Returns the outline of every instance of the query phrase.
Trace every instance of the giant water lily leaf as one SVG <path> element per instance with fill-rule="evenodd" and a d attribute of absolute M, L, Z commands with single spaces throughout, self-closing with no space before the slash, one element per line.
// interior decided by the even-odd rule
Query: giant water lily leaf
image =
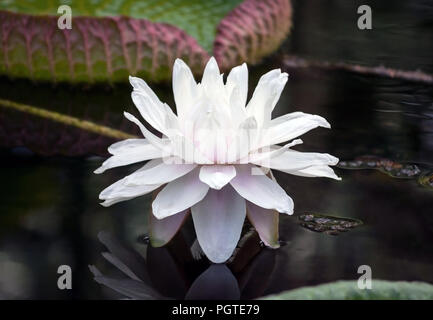
<path fill-rule="evenodd" d="M 398 281 L 396 282 L 380 280 L 372 280 L 372 289 L 368 289 L 362 290 L 358 288 L 357 281 L 342 281 L 311 287 L 307 287 L 283 292 L 278 294 L 265 297 L 262 299 L 269 300 L 357 300 L 433 300 L 433 285 L 421 282 L 410 282 Z"/>
<path fill-rule="evenodd" d="M 49 1 L 18 0 L 1 2 L 0 9 L 20 13 L 32 15 L 52 15 L 59 16 L 57 13 L 59 5 L 65 4 L 71 7 L 73 16 L 99 17 L 116 16 L 126 16 L 138 19 L 146 19 L 153 22 L 159 22 L 173 25 L 185 31 L 196 40 L 204 49 L 211 50 L 212 46 L 212 40 L 215 36 L 216 28 L 222 18 L 243 0 L 236 0 L 225 1 L 217 0 L 155 0 L 151 1 L 117 0 L 113 1 L 103 0 L 94 1 L 90 4 L 88 0 L 71 0 Z"/>
<path fill-rule="evenodd" d="M 337 235 L 341 233 L 341 232 L 345 232 L 358 226 L 362 225 L 362 221 L 355 219 L 329 216 L 313 213 L 309 213 L 307 214 L 303 214 L 298 217 L 301 226 L 312 231 L 318 232 L 322 232 L 331 235 Z"/>
<path fill-rule="evenodd" d="M 183 58 L 195 73 L 201 73 L 204 65 L 210 55 L 215 55 L 225 69 L 241 61 L 253 63 L 275 50 L 286 37 L 291 25 L 291 11 L 290 0 L 206 0 L 164 0 L 142 1 L 123 0 L 109 1 L 102 0 L 89 2 L 85 0 L 57 1 L 8 0 L 0 2 L 0 73 L 15 77 L 31 78 L 37 80 L 77 82 L 115 82 L 126 81 L 128 74 L 137 75 L 151 81 L 164 81 L 170 79 L 173 62 L 177 58 Z M 70 5 L 72 12 L 72 29 L 59 29 L 57 23 L 59 16 L 57 9 L 62 4 Z"/>

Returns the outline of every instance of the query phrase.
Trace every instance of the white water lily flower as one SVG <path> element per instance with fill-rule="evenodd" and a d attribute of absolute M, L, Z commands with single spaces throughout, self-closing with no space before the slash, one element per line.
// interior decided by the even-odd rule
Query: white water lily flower
<path fill-rule="evenodd" d="M 143 167 L 101 191 L 100 198 L 104 207 L 161 189 L 152 203 L 151 235 L 155 245 L 163 245 L 171 239 L 183 222 L 187 214 L 191 211 L 198 242 L 208 258 L 215 263 L 224 262 L 231 256 L 239 240 L 246 215 L 256 229 L 265 245 L 278 248 L 278 213 L 293 214 L 293 201 L 279 185 L 267 169 L 273 169 L 300 176 L 340 179 L 329 166 L 337 164 L 339 159 L 331 155 L 319 153 L 303 153 L 290 149 L 294 145 L 302 143 L 297 137 L 316 127 L 330 128 L 329 123 L 321 116 L 295 112 L 271 120 L 271 114 L 289 77 L 278 69 L 270 71 L 261 77 L 251 99 L 247 104 L 248 74 L 246 63 L 233 68 L 224 82 L 215 59 L 211 58 L 205 68 L 201 83 L 196 83 L 189 67 L 180 59 L 176 60 L 173 70 L 173 89 L 177 112 L 177 116 L 167 104 L 161 102 L 156 95 L 143 80 L 130 76 L 130 82 L 133 87 L 132 99 L 143 118 L 155 129 L 161 133 L 161 137 L 152 133 L 134 116 L 125 112 L 125 117 L 136 124 L 145 138 L 123 140 L 112 145 L 107 149 L 112 155 L 94 173 L 101 173 L 111 168 L 149 160 Z M 284 146 L 277 145 L 292 140 Z"/>

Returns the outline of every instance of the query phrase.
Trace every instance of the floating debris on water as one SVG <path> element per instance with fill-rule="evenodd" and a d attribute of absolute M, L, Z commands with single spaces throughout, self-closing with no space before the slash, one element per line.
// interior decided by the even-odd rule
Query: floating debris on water
<path fill-rule="evenodd" d="M 420 176 L 418 180 L 418 183 L 423 186 L 429 188 L 433 189 L 433 172 L 429 172 Z"/>
<path fill-rule="evenodd" d="M 375 169 L 385 173 L 392 177 L 399 178 L 412 178 L 420 176 L 421 171 L 416 165 L 412 164 L 405 164 L 401 163 L 391 160 L 374 156 L 362 156 L 350 161 L 339 161 L 338 167 L 345 169 Z"/>
<path fill-rule="evenodd" d="M 301 221 L 300 225 L 305 228 L 315 232 L 319 232 L 324 233 L 331 235 L 336 235 L 354 228 L 363 224 L 362 221 L 356 219 L 339 217 L 329 216 L 313 213 L 309 213 L 307 214 L 303 214 L 297 218 Z"/>

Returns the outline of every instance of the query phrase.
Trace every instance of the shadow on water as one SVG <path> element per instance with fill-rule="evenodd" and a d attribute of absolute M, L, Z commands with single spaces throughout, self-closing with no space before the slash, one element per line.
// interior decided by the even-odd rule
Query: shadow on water
<path fill-rule="evenodd" d="M 208 287 L 228 293 L 230 298 L 252 298 L 293 288 L 344 279 L 358 279 L 357 269 L 361 265 L 371 265 L 374 279 L 417 280 L 433 283 L 431 244 L 433 240 L 432 190 L 419 185 L 415 179 L 397 179 L 377 170 L 335 170 L 344 179 L 340 182 L 317 178 L 312 180 L 276 172 L 275 177 L 295 202 L 295 216 L 281 216 L 280 237 L 287 244 L 277 250 L 264 250 L 239 265 L 211 266 L 203 259 L 198 261 L 191 257 L 190 247 L 194 239 L 184 230 L 182 241 L 177 237 L 168 248 L 154 249 L 137 241 L 137 237 L 147 233 L 146 222 L 150 207 L 150 195 L 105 208 L 98 205 L 98 194 L 103 189 L 135 168 L 119 168 L 98 176 L 93 174 L 113 139 L 92 134 L 28 115 L 0 108 L 0 177 L 0 298 L 117 298 L 121 296 L 95 282 L 87 265 L 94 265 L 107 277 L 129 277 L 108 263 L 100 254 L 105 248 L 97 239 L 99 230 L 107 230 L 116 243 L 127 243 L 125 252 L 141 255 L 133 273 L 158 297 L 179 298 L 202 296 Z M 323 72 L 316 70 L 293 70 L 273 116 L 299 110 L 323 116 L 332 124 L 332 130 L 316 129 L 303 136 L 304 143 L 297 150 L 332 153 L 344 161 L 367 155 L 416 165 L 423 171 L 433 169 L 433 90 L 431 86 L 337 72 Z M 281 51 L 313 58 L 376 65 L 386 61 L 387 66 L 433 72 L 431 56 L 433 42 L 425 40 L 432 35 L 432 6 L 425 1 L 412 1 L 400 7 L 396 3 L 377 6 L 373 32 L 369 35 L 355 30 L 356 12 L 344 1 L 335 1 L 325 7 L 312 1 L 297 1 L 293 34 Z M 89 88 L 47 85 L 0 79 L 0 97 L 89 120 L 134 134 L 139 133 L 121 117 L 123 110 L 135 113 L 128 86 L 119 85 L 114 88 Z M 336 236 L 311 231 L 300 226 L 298 216 L 312 212 L 361 220 L 364 224 Z M 61 291 L 57 287 L 57 267 L 63 264 L 71 265 L 73 272 L 73 289 Z M 250 88 L 256 84 L 259 75 L 280 63 L 278 54 L 261 65 L 251 69 Z M 161 99 L 173 105 L 169 85 L 156 89 Z"/>

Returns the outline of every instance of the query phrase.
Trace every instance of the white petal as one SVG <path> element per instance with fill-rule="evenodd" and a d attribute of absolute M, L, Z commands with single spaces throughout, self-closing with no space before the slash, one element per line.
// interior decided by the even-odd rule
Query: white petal
<path fill-rule="evenodd" d="M 278 241 L 279 233 L 279 213 L 274 210 L 265 209 L 247 201 L 247 216 L 249 220 L 256 230 L 259 235 L 261 240 L 266 244 L 264 245 L 274 248 L 278 248 L 280 245 Z"/>
<path fill-rule="evenodd" d="M 112 205 L 116 203 L 132 199 L 149 193 L 157 189 L 160 185 L 156 185 L 130 186 L 124 186 L 124 179 L 118 181 L 102 191 L 99 197 L 102 200 L 106 200 L 100 204 L 107 207 Z"/>
<path fill-rule="evenodd" d="M 162 150 L 168 150 L 166 140 L 164 140 L 158 137 L 148 130 L 136 117 L 131 114 L 127 112 L 124 112 L 124 116 L 129 120 L 137 125 L 140 129 L 144 137 L 152 144 L 156 147 L 161 149 Z"/>
<path fill-rule="evenodd" d="M 208 107 L 212 106 L 217 109 L 219 113 L 225 112 L 226 114 L 230 114 L 229 101 L 229 97 L 224 86 L 223 77 L 220 73 L 217 63 L 214 57 L 211 57 L 207 64 L 203 73 L 201 84 L 204 93 L 207 100 Z"/>
<path fill-rule="evenodd" d="M 153 214 L 149 214 L 148 228 L 149 236 L 152 247 L 161 247 L 165 245 L 173 238 L 180 228 L 184 222 L 189 213 L 189 209 L 188 209 L 168 217 L 160 220 L 155 218 Z"/>
<path fill-rule="evenodd" d="M 129 186 L 125 184 L 126 180 L 132 176 L 138 174 L 143 171 L 148 170 L 162 162 L 159 158 L 156 160 L 150 161 L 141 168 L 136 171 L 132 174 L 120 180 L 119 180 L 103 190 L 99 195 L 99 199 L 106 200 L 101 204 L 104 206 L 109 206 L 115 203 L 131 199 L 148 193 L 158 188 L 160 184 L 149 185 L 133 186 Z"/>
<path fill-rule="evenodd" d="M 173 77 L 172 81 L 174 97 L 178 116 L 181 122 L 185 121 L 186 117 L 190 110 L 192 108 L 197 97 L 197 84 L 194 79 L 194 77 L 189 67 L 180 59 L 176 59 L 173 68 Z"/>
<path fill-rule="evenodd" d="M 251 154 L 249 159 L 251 163 L 263 163 L 263 162 L 272 158 L 277 157 L 285 152 L 291 147 L 297 145 L 301 144 L 304 142 L 300 139 L 296 139 L 291 142 L 281 147 L 277 146 L 275 146 L 266 149 L 270 149 L 260 152 L 256 152 Z"/>
<path fill-rule="evenodd" d="M 165 159 L 166 162 L 161 162 L 154 166 L 149 169 L 141 171 L 137 173 L 127 177 L 125 184 L 128 185 L 137 185 L 160 184 L 164 184 L 174 180 L 188 173 L 193 170 L 197 166 L 194 164 L 173 164 L 170 159 Z"/>
<path fill-rule="evenodd" d="M 272 120 L 271 121 L 269 127 L 266 131 L 260 144 L 260 147 L 263 146 L 276 144 L 291 140 L 315 128 L 319 127 L 330 128 L 330 124 L 324 118 L 317 115 L 307 114 L 301 112 L 297 112 L 293 114 L 287 114 Z"/>
<path fill-rule="evenodd" d="M 281 94 L 288 79 L 288 73 L 281 73 L 280 69 L 276 69 L 267 73 L 261 77 L 254 92 L 252 97 L 247 106 L 247 112 L 249 116 L 254 116 L 257 120 L 260 126 L 264 126 L 266 127 L 271 119 L 271 114 Z"/>
<path fill-rule="evenodd" d="M 195 147 L 194 149 L 198 151 L 206 158 L 215 163 L 227 163 L 227 144 L 231 137 L 231 133 L 230 129 L 226 128 L 225 125 L 230 122 L 230 117 L 225 112 L 221 112 L 221 108 L 209 106 L 198 109 L 194 117 L 194 124 L 193 131 L 194 129 L 193 142 Z"/>
<path fill-rule="evenodd" d="M 113 155 L 122 153 L 130 151 L 138 147 L 146 146 L 150 145 L 148 141 L 144 139 L 135 138 L 131 138 L 131 139 L 122 140 L 114 143 L 108 147 L 108 152 Z"/>
<path fill-rule="evenodd" d="M 236 177 L 229 182 L 241 196 L 251 202 L 263 208 L 270 209 L 274 209 L 280 212 L 289 214 L 293 214 L 293 201 L 279 185 L 263 174 L 258 174 L 258 170 L 252 170 L 257 167 L 250 165 L 238 165 L 236 168 Z"/>
<path fill-rule="evenodd" d="M 142 79 L 130 76 L 129 78 L 130 82 L 134 89 L 131 95 L 133 101 L 143 118 L 153 127 L 157 130 L 164 134 L 168 135 L 167 130 L 171 128 L 166 125 L 167 118 L 172 119 L 177 119 L 170 107 L 159 100 L 157 96 L 149 86 Z"/>
<path fill-rule="evenodd" d="M 337 180 L 341 180 L 341 178 L 336 175 L 333 169 L 328 166 L 312 166 L 304 169 L 292 171 L 286 170 L 282 171 L 284 172 L 295 175 L 299 176 L 308 177 L 325 177 Z"/>
<path fill-rule="evenodd" d="M 245 107 L 247 98 L 248 88 L 248 71 L 246 63 L 244 63 L 241 65 L 233 68 L 230 72 L 227 78 L 226 87 L 227 92 L 228 90 L 228 96 L 231 96 L 233 89 L 237 88 L 239 92 L 238 96 L 240 105 Z"/>
<path fill-rule="evenodd" d="M 162 151 L 146 141 L 145 139 L 129 139 L 122 141 L 118 142 L 109 147 L 109 153 L 115 154 L 103 162 L 103 164 L 99 168 L 94 171 L 94 173 L 99 174 L 109 169 L 116 167 L 128 165 L 134 163 L 162 157 Z M 138 141 L 131 141 L 133 140 L 140 140 Z"/>
<path fill-rule="evenodd" d="M 231 186 L 227 186 L 220 190 L 210 190 L 204 199 L 191 208 L 194 225 L 198 240 L 201 247 L 208 258 L 215 263 L 223 263 L 231 256 L 239 240 L 246 214 L 246 209 L 245 200 L 236 193 Z"/>
<path fill-rule="evenodd" d="M 245 106 L 245 102 L 243 101 L 239 87 L 234 87 L 231 93 L 229 102 L 232 119 L 233 126 L 236 127 L 243 121 L 247 118 L 247 114 Z"/>
<path fill-rule="evenodd" d="M 131 85 L 133 86 L 134 90 L 140 91 L 147 95 L 148 96 L 153 100 L 155 104 L 162 105 L 162 103 L 157 96 L 153 91 L 147 84 L 143 79 L 136 77 L 130 76 L 129 79 Z"/>
<path fill-rule="evenodd" d="M 201 83 L 205 90 L 211 90 L 217 87 L 221 89 L 223 85 L 223 81 L 220 73 L 218 65 L 214 57 L 211 57 L 205 67 Z"/>
<path fill-rule="evenodd" d="M 301 170 L 312 166 L 335 165 L 340 161 L 335 157 L 329 154 L 323 153 L 301 152 L 289 149 L 283 153 L 277 156 L 271 158 L 263 159 L 259 161 L 252 159 L 250 161 L 255 164 L 269 168 L 284 171 L 297 170 Z"/>
<path fill-rule="evenodd" d="M 196 169 L 174 181 L 167 184 L 158 194 L 152 204 L 153 214 L 158 219 L 162 219 L 182 211 L 192 206 L 204 198 L 209 189 L 209 185 L 202 183 L 199 179 L 199 173 L 200 171 L 197 167 Z"/>
<path fill-rule="evenodd" d="M 202 166 L 200 170 L 200 174 L 199 176 L 200 180 L 208 185 L 212 188 L 219 190 L 232 180 L 236 175 L 236 171 L 234 166 L 230 165 L 213 165 L 209 166 Z"/>
<path fill-rule="evenodd" d="M 239 160 L 240 158 L 240 163 L 249 163 L 248 159 L 243 159 L 248 156 L 249 152 L 256 149 L 257 141 L 260 132 L 259 131 L 256 119 L 252 116 L 244 120 L 239 126 L 237 140 L 239 142 L 230 148 L 234 148 L 233 147 L 237 148 L 237 152 L 230 152 L 230 154 L 235 153 L 238 157 L 234 160 Z"/>
<path fill-rule="evenodd" d="M 162 104 L 158 104 L 153 101 L 150 97 L 140 92 L 134 90 L 131 94 L 132 99 L 135 105 L 144 119 L 154 128 L 160 132 L 168 136 L 170 135 L 170 129 L 173 129 L 166 126 L 167 118 L 173 119 L 176 117 L 170 108 Z"/>

